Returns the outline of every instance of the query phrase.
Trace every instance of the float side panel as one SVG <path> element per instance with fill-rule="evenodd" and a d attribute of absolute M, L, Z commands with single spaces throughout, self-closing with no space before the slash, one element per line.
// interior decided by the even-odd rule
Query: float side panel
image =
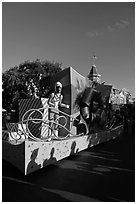
<path fill-rule="evenodd" d="M 25 171 L 25 142 L 24 142 L 21 144 L 17 145 L 13 145 L 8 142 L 4 141 L 2 143 L 2 158 L 7 161 L 14 165 L 16 167 L 24 174 L 25 173 L 24 169 Z"/>
<path fill-rule="evenodd" d="M 90 147 L 101 143 L 115 138 L 120 136 L 122 133 L 122 126 L 120 126 L 111 131 L 106 131 L 89 135 L 82 136 L 80 137 L 70 137 L 69 139 L 60 141 L 56 141 L 56 140 L 48 142 L 43 142 L 25 141 L 25 174 L 28 174 L 46 166 L 62 159 L 71 155 L 79 152 Z"/>

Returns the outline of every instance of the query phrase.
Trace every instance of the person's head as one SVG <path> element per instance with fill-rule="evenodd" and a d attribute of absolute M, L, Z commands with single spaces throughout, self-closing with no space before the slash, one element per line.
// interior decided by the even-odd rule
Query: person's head
<path fill-rule="evenodd" d="M 56 82 L 55 86 L 55 90 L 57 93 L 61 93 L 62 89 L 62 84 L 60 82 Z"/>

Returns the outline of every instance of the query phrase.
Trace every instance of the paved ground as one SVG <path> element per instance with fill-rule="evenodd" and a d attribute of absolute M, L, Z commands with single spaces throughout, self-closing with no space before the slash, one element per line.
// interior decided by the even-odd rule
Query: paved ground
<path fill-rule="evenodd" d="M 106 201 L 114 202 L 121 201 L 128 202 L 135 202 L 135 140 L 133 135 L 125 135 L 120 138 L 102 144 L 95 147 L 90 148 L 81 152 L 74 156 L 69 157 L 60 161 L 53 165 L 51 165 L 29 175 L 25 176 L 20 173 L 16 168 L 7 162 L 3 160 L 3 167 L 2 196 L 2 200 L 8 202 L 16 202 L 14 201 L 22 202 L 33 201 L 39 202 L 43 201 L 44 202 L 52 201 L 53 202 L 66 202 L 70 201 L 77 202 L 84 202 L 88 201 L 93 202 L 99 201 L 108 202 Z"/>

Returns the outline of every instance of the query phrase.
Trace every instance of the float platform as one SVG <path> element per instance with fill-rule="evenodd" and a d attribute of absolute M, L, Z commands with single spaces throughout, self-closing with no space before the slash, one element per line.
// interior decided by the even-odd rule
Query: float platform
<path fill-rule="evenodd" d="M 52 164 L 64 158 L 88 148 L 99 144 L 121 136 L 123 133 L 123 125 L 114 128 L 110 130 L 100 132 L 91 134 L 91 135 L 78 136 L 76 137 L 72 136 L 67 138 L 68 139 L 60 140 L 55 140 L 39 142 L 28 139 L 22 142 L 21 144 L 15 145 L 3 140 L 2 145 L 2 158 L 7 161 L 14 165 L 16 167 L 25 175 L 29 174 L 42 168 L 50 164 Z"/>

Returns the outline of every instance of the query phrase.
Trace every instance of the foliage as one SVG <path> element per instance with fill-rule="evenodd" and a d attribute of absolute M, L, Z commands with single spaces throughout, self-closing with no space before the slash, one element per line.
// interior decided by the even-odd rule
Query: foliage
<path fill-rule="evenodd" d="M 61 65 L 62 67 L 62 64 L 48 61 L 40 61 L 38 58 L 37 60 L 30 62 L 32 61 L 26 61 L 22 63 L 18 66 L 11 68 L 3 73 L 2 74 L 2 90 L 3 88 L 2 97 L 2 104 L 3 108 L 10 110 L 11 109 L 14 102 L 19 98 L 26 98 L 30 97 L 30 90 L 28 90 L 28 86 L 33 83 L 33 85 L 39 89 L 39 82 L 42 77 L 45 77 L 49 75 L 53 75 L 61 71 L 62 70 Z"/>

